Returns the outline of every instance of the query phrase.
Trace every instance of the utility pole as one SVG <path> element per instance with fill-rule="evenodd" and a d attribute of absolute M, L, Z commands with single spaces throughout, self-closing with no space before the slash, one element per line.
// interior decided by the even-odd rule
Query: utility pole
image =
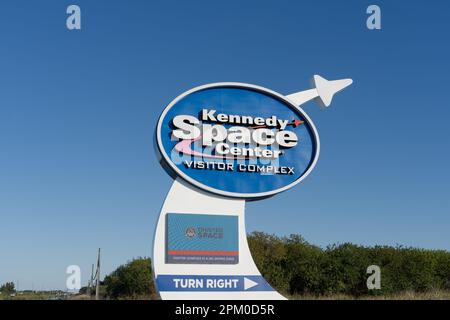
<path fill-rule="evenodd" d="M 99 247 L 98 252 L 97 268 L 96 275 L 96 295 L 95 299 L 98 300 L 99 300 L 99 295 L 100 277 L 100 255 L 101 251 Z"/>
<path fill-rule="evenodd" d="M 91 298 L 92 288 L 93 288 L 93 284 L 94 278 L 93 280 L 94 274 L 94 264 L 92 264 L 91 273 L 90 279 L 88 283 L 88 288 L 87 292 L 90 299 Z"/>

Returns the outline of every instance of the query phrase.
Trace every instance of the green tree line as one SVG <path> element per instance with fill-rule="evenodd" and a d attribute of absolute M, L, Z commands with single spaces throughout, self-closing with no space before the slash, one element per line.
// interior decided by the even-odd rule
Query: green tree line
<path fill-rule="evenodd" d="M 0 285 L 0 294 L 5 294 L 10 295 L 8 294 L 13 294 L 17 291 L 15 289 L 15 284 L 12 282 L 7 282 L 4 284 Z"/>
<path fill-rule="evenodd" d="M 395 247 L 387 246 L 364 247 L 348 243 L 331 245 L 323 249 L 307 242 L 300 235 L 292 235 L 288 237 L 279 237 L 259 232 L 254 232 L 248 236 L 249 245 L 254 259 L 260 271 L 271 285 L 282 292 L 290 294 L 301 294 L 326 295 L 343 294 L 357 296 L 370 294 L 377 295 L 386 295 L 395 294 L 407 291 L 422 292 L 434 290 L 450 290 L 450 252 L 442 250 L 429 250 L 399 246 Z M 378 265 L 381 270 L 381 290 L 367 290 L 367 267 L 371 265 Z"/>
<path fill-rule="evenodd" d="M 292 235 L 288 237 L 280 237 L 260 232 L 254 232 L 248 235 L 249 246 L 254 260 L 265 279 L 277 290 L 285 294 L 296 295 L 330 295 L 341 294 L 354 296 L 371 295 L 387 295 L 401 293 L 406 291 L 423 292 L 435 290 L 450 290 L 450 252 L 442 250 L 429 250 L 399 246 L 395 247 L 385 246 L 366 247 L 348 243 L 331 245 L 325 248 L 318 247 L 307 242 L 299 235 Z M 152 276 L 150 258 L 137 258 L 120 267 L 105 278 L 104 283 L 107 297 L 114 299 L 127 298 L 157 298 Z M 381 290 L 368 290 L 367 285 L 367 267 L 371 265 L 378 265 L 381 270 Z"/>
<path fill-rule="evenodd" d="M 153 279 L 151 265 L 151 260 L 148 258 L 137 258 L 118 268 L 104 279 L 103 284 L 105 287 L 106 296 L 113 299 L 128 298 L 134 299 L 149 298 L 149 299 L 156 298 L 156 292 Z"/>

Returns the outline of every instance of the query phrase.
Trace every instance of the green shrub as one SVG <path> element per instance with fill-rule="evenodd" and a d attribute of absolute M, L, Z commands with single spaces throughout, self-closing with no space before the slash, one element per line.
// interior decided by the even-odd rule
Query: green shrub
<path fill-rule="evenodd" d="M 382 246 L 368 247 L 360 246 L 349 243 L 331 245 L 324 249 L 308 243 L 299 235 L 291 235 L 287 237 L 280 237 L 260 232 L 255 232 L 248 235 L 248 242 L 255 262 L 262 275 L 274 288 L 283 293 L 292 295 L 339 296 L 351 296 L 356 297 L 367 295 L 401 296 L 404 292 L 415 292 L 425 295 L 434 292 L 443 292 L 450 289 L 450 252 L 439 250 L 428 250 L 415 248 Z M 144 258 L 139 258 L 119 267 L 104 280 L 107 296 L 114 299 L 129 298 L 145 298 L 156 297 L 152 276 L 150 259 Z M 381 270 L 381 290 L 368 290 L 366 282 L 369 276 L 366 272 L 369 265 L 378 265 Z"/>
<path fill-rule="evenodd" d="M 119 267 L 104 279 L 104 284 L 106 287 L 106 295 L 110 298 L 116 299 L 121 298 L 141 298 L 150 297 L 155 294 L 155 292 L 151 268 L 151 261 L 147 258 L 139 258 L 131 261 L 126 264 Z"/>
<path fill-rule="evenodd" d="M 450 290 L 450 252 L 439 250 L 429 250 L 413 248 L 382 246 L 369 247 L 359 246 L 348 243 L 328 246 L 324 249 L 310 244 L 297 234 L 289 237 L 279 237 L 259 232 L 255 232 L 248 235 L 249 245 L 254 259 L 260 271 L 269 283 L 278 290 L 293 295 L 329 295 L 340 294 L 356 296 L 367 295 L 384 295 L 397 294 L 408 291 L 419 292 L 430 292 L 434 290 Z M 366 272 L 369 265 L 378 265 L 381 270 L 381 290 L 368 290 L 366 282 L 369 276 Z"/>

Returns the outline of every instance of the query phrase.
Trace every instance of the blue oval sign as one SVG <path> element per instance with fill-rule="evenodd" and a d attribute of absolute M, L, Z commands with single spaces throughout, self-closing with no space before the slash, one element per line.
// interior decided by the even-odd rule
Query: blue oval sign
<path fill-rule="evenodd" d="M 167 106 L 160 117 L 157 128 L 157 138 L 158 148 L 165 161 L 176 174 L 195 186 L 207 191 L 226 196 L 248 198 L 266 197 L 288 189 L 300 182 L 311 172 L 317 161 L 319 153 L 319 139 L 315 126 L 303 110 L 295 105 L 282 95 L 268 89 L 248 84 L 236 83 L 216 83 L 195 88 L 180 95 Z"/>

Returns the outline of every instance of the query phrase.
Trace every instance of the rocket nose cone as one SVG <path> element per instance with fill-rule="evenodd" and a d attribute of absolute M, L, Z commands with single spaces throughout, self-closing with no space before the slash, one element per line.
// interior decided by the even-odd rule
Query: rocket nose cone
<path fill-rule="evenodd" d="M 322 103 L 327 107 L 331 104 L 332 99 L 335 93 L 339 92 L 353 83 L 353 79 L 348 79 L 334 80 L 330 81 L 318 75 L 314 75 L 314 83 L 319 96 Z"/>

